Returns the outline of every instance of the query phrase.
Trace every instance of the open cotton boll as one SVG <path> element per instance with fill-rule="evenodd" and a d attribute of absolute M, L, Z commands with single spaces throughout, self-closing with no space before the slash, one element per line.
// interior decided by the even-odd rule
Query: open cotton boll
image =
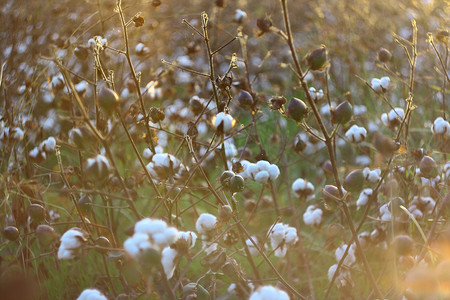
<path fill-rule="evenodd" d="M 167 278 L 168 279 L 172 278 L 176 267 L 175 260 L 178 254 L 176 250 L 169 247 L 165 247 L 167 248 L 164 248 L 161 254 L 161 263 L 162 265 Z"/>
<path fill-rule="evenodd" d="M 390 221 L 392 219 L 392 215 L 389 209 L 388 203 L 387 203 L 383 205 L 379 208 L 380 217 L 382 221 Z"/>
<path fill-rule="evenodd" d="M 345 134 L 346 138 L 352 142 L 353 143 L 360 143 L 366 139 L 367 135 L 367 131 L 364 127 L 356 126 L 358 125 L 353 125 L 350 129 L 349 128 Z"/>
<path fill-rule="evenodd" d="M 385 77 L 381 77 L 380 80 L 380 84 L 383 90 L 385 91 L 389 89 L 390 82 L 390 78 L 386 76 Z"/>
<path fill-rule="evenodd" d="M 267 172 L 268 170 L 270 180 L 275 180 L 280 175 L 280 171 L 277 165 L 273 164 L 272 164 L 268 167 Z"/>
<path fill-rule="evenodd" d="M 143 152 L 143 157 L 146 159 L 150 159 L 152 158 L 154 154 L 159 154 L 163 153 L 163 148 L 161 146 L 157 145 L 156 147 L 155 145 L 155 153 L 150 149 L 149 148 L 145 148 Z"/>
<path fill-rule="evenodd" d="M 225 112 L 219 112 L 213 119 L 213 124 L 216 130 L 222 129 L 223 133 L 228 133 L 234 125 L 235 121 L 233 117 L 229 114 L 223 113 Z"/>
<path fill-rule="evenodd" d="M 250 255 L 254 257 L 259 255 L 259 251 L 258 250 L 253 243 L 259 244 L 258 243 L 258 239 L 254 236 L 251 237 L 251 238 L 253 241 L 253 242 L 251 240 L 249 239 L 246 240 L 246 244 L 250 253 Z"/>
<path fill-rule="evenodd" d="M 373 78 L 371 81 L 371 85 L 372 89 L 376 91 L 377 92 L 382 92 L 381 80 L 377 78 Z"/>
<path fill-rule="evenodd" d="M 194 247 L 197 239 L 197 235 L 195 232 L 189 231 L 179 231 L 178 233 L 178 237 L 181 241 L 182 240 L 186 241 L 187 244 L 189 249 Z"/>
<path fill-rule="evenodd" d="M 138 255 L 146 249 L 151 248 L 153 246 L 149 239 L 149 235 L 148 234 L 140 233 L 135 233 L 132 237 L 127 239 L 124 243 L 124 248 L 128 254 L 134 258 L 137 258 Z"/>
<path fill-rule="evenodd" d="M 268 172 L 264 170 L 259 172 L 254 176 L 254 180 L 260 183 L 264 183 L 263 184 L 267 182 L 270 176 Z"/>
<path fill-rule="evenodd" d="M 136 223 L 134 229 L 136 233 L 154 234 L 159 233 L 165 231 L 167 227 L 167 223 L 162 220 L 153 220 L 149 218 L 144 218 Z"/>
<path fill-rule="evenodd" d="M 303 220 L 306 225 L 312 226 L 316 225 L 320 225 L 323 212 L 320 208 L 317 208 L 313 205 L 309 205 L 306 211 L 303 215 Z"/>
<path fill-rule="evenodd" d="M 349 271 L 343 268 L 340 268 L 338 274 L 335 279 L 335 283 L 338 288 L 340 288 L 346 286 L 350 283 L 352 282 L 351 279 L 351 275 Z M 328 270 L 328 278 L 330 282 L 333 278 L 338 266 L 337 264 L 333 264 Z"/>
<path fill-rule="evenodd" d="M 373 194 L 373 190 L 369 188 L 365 189 L 361 192 L 357 201 L 356 204 L 358 208 L 367 204 L 369 200 L 371 195 Z"/>
<path fill-rule="evenodd" d="M 439 117 L 436 119 L 435 120 L 431 129 L 434 135 L 445 135 L 450 136 L 450 123 L 442 118 L 443 117 Z"/>
<path fill-rule="evenodd" d="M 287 248 L 295 244 L 298 240 L 297 230 L 293 227 L 289 227 L 289 225 L 281 223 L 277 223 L 269 232 L 270 239 L 271 243 L 271 247 L 275 250 L 274 252 L 275 256 L 280 257 L 285 257 L 287 250 Z"/>
<path fill-rule="evenodd" d="M 254 292 L 250 296 L 249 300 L 288 300 L 290 299 L 287 293 L 275 287 L 271 286 L 267 285 L 269 286 L 263 286 L 259 288 Z"/>
<path fill-rule="evenodd" d="M 264 171 L 263 170 L 267 171 L 271 164 L 267 161 L 263 160 L 261 160 L 256 163 L 256 164 L 260 171 Z"/>
<path fill-rule="evenodd" d="M 107 298 L 99 291 L 95 289 L 85 289 L 79 296 L 77 299 L 78 300 L 107 300 Z"/>
<path fill-rule="evenodd" d="M 235 10 L 234 21 L 238 23 L 243 23 L 247 18 L 247 13 L 244 11 L 240 9 L 237 9 Z"/>
<path fill-rule="evenodd" d="M 306 201 L 310 199 L 314 196 L 314 192 L 315 188 L 314 188 L 313 184 L 307 181 L 302 178 L 298 178 L 293 182 L 292 187 L 291 186 L 293 192 L 297 194 L 297 196 L 302 197 L 306 197 Z"/>
<path fill-rule="evenodd" d="M 350 266 L 356 262 L 355 249 L 356 248 L 354 243 L 352 244 L 351 244 L 346 257 L 345 258 L 343 264 Z M 342 258 L 348 246 L 346 245 L 348 244 L 344 244 L 336 249 L 335 254 L 336 261 L 339 263 L 339 262 Z"/>
<path fill-rule="evenodd" d="M 197 232 L 203 235 L 207 235 L 208 234 L 216 228 L 217 219 L 214 215 L 207 213 L 202 213 L 199 217 L 196 222 L 196 226 Z"/>
<path fill-rule="evenodd" d="M 49 153 L 54 151 L 56 146 L 56 141 L 54 137 L 50 137 L 43 141 L 42 141 L 39 147 L 41 151 L 43 151 Z"/>
<path fill-rule="evenodd" d="M 72 228 L 65 232 L 61 238 L 60 237 L 61 245 L 68 249 L 74 249 L 78 248 L 82 246 L 86 240 L 86 238 L 84 234 L 80 229 L 76 228 Z"/>
<path fill-rule="evenodd" d="M 379 169 L 371 170 L 367 167 L 363 169 L 363 174 L 366 180 L 370 182 L 371 183 L 376 183 L 380 180 L 381 170 Z"/>
<path fill-rule="evenodd" d="M 212 243 L 206 240 L 203 240 L 202 242 L 202 246 L 206 254 L 208 255 L 213 252 L 217 250 L 218 246 L 218 244 L 216 243 Z"/>
<path fill-rule="evenodd" d="M 161 248 L 163 248 L 172 244 L 176 242 L 178 238 L 178 231 L 175 227 L 170 227 L 168 228 L 162 232 L 154 234 L 152 236 L 154 243 Z"/>

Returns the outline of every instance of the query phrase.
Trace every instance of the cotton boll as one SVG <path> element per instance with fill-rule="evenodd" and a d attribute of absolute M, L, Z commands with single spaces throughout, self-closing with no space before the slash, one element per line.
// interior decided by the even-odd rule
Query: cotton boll
<path fill-rule="evenodd" d="M 274 255 L 278 257 L 285 257 L 287 250 L 287 248 L 293 245 L 298 241 L 298 237 L 296 228 L 290 227 L 287 225 L 282 223 L 278 223 L 270 230 L 269 235 L 272 249 L 274 249 Z"/>
<path fill-rule="evenodd" d="M 161 254 L 161 263 L 162 265 L 167 278 L 168 279 L 172 278 L 176 267 L 175 262 L 176 256 L 177 258 L 178 253 L 176 250 L 169 247 L 165 247 L 167 248 L 164 248 Z"/>
<path fill-rule="evenodd" d="M 216 243 L 212 243 L 208 241 L 204 240 L 203 239 L 202 244 L 203 248 L 206 254 L 208 255 L 213 252 L 217 250 L 218 246 L 218 244 Z"/>
<path fill-rule="evenodd" d="M 267 182 L 270 176 L 268 172 L 264 170 L 259 172 L 254 176 L 255 181 L 260 182 L 258 183 L 263 183 L 263 184 Z"/>
<path fill-rule="evenodd" d="M 254 292 L 250 296 L 249 300 L 288 300 L 290 299 L 287 293 L 272 286 L 262 286 Z"/>
<path fill-rule="evenodd" d="M 259 255 L 259 251 L 258 250 L 253 243 L 258 244 L 258 239 L 256 237 L 252 236 L 251 238 L 253 241 L 253 242 L 249 239 L 246 240 L 246 244 L 251 255 L 252 256 L 254 257 Z"/>
<path fill-rule="evenodd" d="M 78 300 L 107 300 L 107 298 L 99 291 L 95 289 L 85 289 L 80 295 L 77 299 Z"/>
<path fill-rule="evenodd" d="M 167 223 L 161 220 L 153 220 L 149 218 L 144 218 L 136 223 L 134 229 L 136 233 L 143 233 L 151 235 L 163 232 L 167 227 Z"/>
<path fill-rule="evenodd" d="M 367 135 L 367 131 L 364 127 L 356 126 L 358 125 L 353 125 L 345 134 L 346 138 L 352 142 L 353 143 L 360 143 L 366 139 Z"/>
<path fill-rule="evenodd" d="M 383 91 L 382 88 L 380 79 L 376 78 L 373 78 L 371 81 L 371 85 L 372 89 L 376 91 L 377 92 L 381 92 Z"/>
<path fill-rule="evenodd" d="M 365 176 L 365 179 L 371 183 L 377 183 L 380 179 L 381 171 L 380 169 L 370 170 L 370 169 L 366 167 L 363 171 L 363 175 Z"/>
<path fill-rule="evenodd" d="M 61 245 L 68 249 L 74 249 L 78 248 L 82 246 L 86 240 L 84 234 L 80 229 L 76 228 L 72 228 L 64 233 L 60 240 L 61 241 Z"/>
<path fill-rule="evenodd" d="M 224 134 L 228 133 L 234 125 L 235 121 L 233 117 L 229 114 L 223 113 L 225 112 L 219 112 L 213 119 L 213 124 L 217 132 L 220 128 Z"/>
<path fill-rule="evenodd" d="M 303 215 L 303 220 L 306 225 L 312 226 L 316 225 L 320 225 L 323 212 L 320 208 L 317 208 L 313 205 L 309 205 L 305 213 Z"/>
<path fill-rule="evenodd" d="M 340 268 L 338 274 L 335 279 L 335 283 L 338 288 L 340 288 L 346 286 L 350 283 L 351 283 L 351 276 L 348 270 L 343 269 L 345 268 Z M 333 278 L 337 269 L 338 264 L 334 264 L 329 268 L 328 273 L 328 278 L 330 282 Z"/>
<path fill-rule="evenodd" d="M 179 231 L 178 234 L 178 238 L 181 240 L 187 241 L 186 242 L 189 248 L 193 248 L 195 245 L 197 239 L 197 235 L 195 232 L 189 231 Z"/>
<path fill-rule="evenodd" d="M 387 91 L 389 88 L 390 82 L 390 78 L 386 76 L 381 78 L 380 79 L 380 84 L 383 90 L 383 91 Z"/>
<path fill-rule="evenodd" d="M 56 141 L 54 137 L 49 137 L 41 143 L 39 147 L 41 151 L 43 151 L 49 153 L 54 151 L 56 146 Z"/>
<path fill-rule="evenodd" d="M 197 232 L 203 235 L 206 235 L 212 231 L 216 228 L 217 218 L 213 215 L 208 213 L 204 213 L 199 216 L 199 217 L 196 222 L 196 226 Z"/>
<path fill-rule="evenodd" d="M 247 18 L 247 13 L 244 11 L 240 9 L 237 9 L 235 10 L 234 21 L 240 24 L 242 24 Z"/>
<path fill-rule="evenodd" d="M 260 171 L 264 171 L 263 170 L 267 171 L 271 164 L 267 161 L 263 160 L 261 160 L 256 163 L 256 164 Z"/>
<path fill-rule="evenodd" d="M 74 258 L 75 256 L 75 255 L 74 251 L 67 249 L 63 247 L 59 247 L 57 257 L 58 255 L 58 259 L 62 260 L 63 259 L 69 260 Z"/>
<path fill-rule="evenodd" d="M 343 264 L 350 266 L 356 262 L 355 251 L 355 244 L 351 244 L 346 257 L 345 258 Z M 335 254 L 336 261 L 339 263 L 339 262 L 342 258 L 348 246 L 345 244 L 336 249 Z"/>
<path fill-rule="evenodd" d="M 292 191 L 298 195 L 296 196 L 302 197 L 306 197 L 306 200 L 310 200 L 314 195 L 315 188 L 314 187 L 311 183 L 307 181 L 302 178 L 298 178 L 293 182 L 292 187 Z"/>
<path fill-rule="evenodd" d="M 275 180 L 280 175 L 280 171 L 277 165 L 273 164 L 272 164 L 268 167 L 267 172 L 268 170 L 270 180 Z"/>
<path fill-rule="evenodd" d="M 140 253 L 144 250 L 152 247 L 152 245 L 149 239 L 149 235 L 144 233 L 135 233 L 132 237 L 128 238 L 124 243 L 124 248 L 129 255 L 134 258 L 137 258 Z"/>
<path fill-rule="evenodd" d="M 360 193 L 360 194 L 356 204 L 358 208 L 367 204 L 369 200 L 371 195 L 373 194 L 373 190 L 369 188 L 365 189 Z"/>
<path fill-rule="evenodd" d="M 434 122 L 432 127 L 431 129 L 434 135 L 443 135 L 450 136 L 450 123 L 442 118 L 443 117 L 438 117 Z"/>

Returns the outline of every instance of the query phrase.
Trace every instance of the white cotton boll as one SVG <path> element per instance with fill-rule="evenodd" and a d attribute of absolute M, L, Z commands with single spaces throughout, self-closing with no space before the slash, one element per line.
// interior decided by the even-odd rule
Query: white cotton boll
<path fill-rule="evenodd" d="M 377 92 L 382 92 L 381 80 L 377 78 L 373 78 L 371 81 L 371 85 L 372 89 L 376 91 Z"/>
<path fill-rule="evenodd" d="M 450 178 L 450 161 L 449 161 L 445 164 L 444 169 L 445 175 L 448 181 Z"/>
<path fill-rule="evenodd" d="M 150 160 L 153 155 L 153 153 L 149 148 L 145 148 L 143 152 L 143 157 L 148 160 L 149 158 Z"/>
<path fill-rule="evenodd" d="M 317 208 L 313 205 L 309 205 L 305 213 L 303 215 L 303 220 L 306 225 L 312 226 L 316 225 L 320 225 L 323 212 L 320 208 Z"/>
<path fill-rule="evenodd" d="M 385 204 L 381 206 L 379 210 L 381 219 L 383 221 L 390 221 L 392 218 L 392 216 L 388 206 L 388 204 Z"/>
<path fill-rule="evenodd" d="M 384 91 L 388 90 L 389 88 L 390 82 L 390 78 L 386 76 L 385 77 L 381 77 L 380 80 L 380 84 Z"/>
<path fill-rule="evenodd" d="M 237 9 L 235 10 L 234 21 L 238 23 L 243 23 L 247 18 L 247 13 L 244 11 L 240 9 Z"/>
<path fill-rule="evenodd" d="M 416 220 L 418 220 L 422 219 L 423 215 L 423 212 L 419 209 L 415 206 L 417 205 L 413 205 L 408 208 L 409 212 L 413 215 Z"/>
<path fill-rule="evenodd" d="M 262 286 L 252 293 L 249 299 L 250 300 L 288 300 L 290 299 L 287 293 L 275 287 L 271 286 Z"/>
<path fill-rule="evenodd" d="M 179 231 L 178 234 L 178 238 L 181 240 L 185 240 L 189 248 L 193 248 L 195 245 L 197 239 L 197 235 L 195 232 L 189 231 Z"/>
<path fill-rule="evenodd" d="M 253 163 L 249 163 L 245 169 L 244 167 L 244 170 L 249 178 L 254 178 L 254 177 L 259 171 L 259 167 L 255 164 Z"/>
<path fill-rule="evenodd" d="M 360 143 L 366 139 L 367 135 L 367 131 L 364 127 L 356 126 L 358 125 L 353 125 L 350 129 L 349 128 L 345 134 L 346 138 L 352 142 L 353 143 Z"/>
<path fill-rule="evenodd" d="M 60 246 L 58 250 L 58 254 L 57 255 L 60 260 L 64 259 L 69 260 L 74 258 L 75 256 L 74 251 L 72 250 L 70 250 Z"/>
<path fill-rule="evenodd" d="M 298 240 L 297 229 L 293 227 L 289 227 L 286 229 L 285 236 L 285 242 L 288 244 L 295 244 Z"/>
<path fill-rule="evenodd" d="M 304 179 L 300 178 L 297 178 L 292 185 L 292 190 L 297 193 L 299 191 L 304 191 L 306 189 L 306 185 L 307 183 Z"/>
<path fill-rule="evenodd" d="M 82 246 L 86 239 L 83 232 L 80 229 L 76 228 L 72 228 L 65 232 L 61 238 L 60 237 L 61 244 L 64 248 L 69 249 L 76 249 Z"/>
<path fill-rule="evenodd" d="M 263 184 L 267 182 L 270 176 L 268 172 L 264 170 L 259 172 L 254 176 L 254 180 L 258 182 Z"/>
<path fill-rule="evenodd" d="M 169 155 L 166 153 L 158 153 L 160 154 L 155 154 L 152 159 L 156 167 L 170 167 L 170 160 L 171 162 Z"/>
<path fill-rule="evenodd" d="M 369 188 L 365 189 L 361 192 L 357 201 L 356 204 L 358 208 L 367 204 L 369 200 L 371 195 L 373 194 L 373 190 Z"/>
<path fill-rule="evenodd" d="M 95 289 L 85 289 L 79 296 L 77 299 L 78 300 L 107 300 L 107 298 L 99 291 Z"/>
<path fill-rule="evenodd" d="M 56 146 L 56 141 L 54 137 L 49 137 L 49 138 L 41 142 L 40 146 L 39 147 L 40 150 L 48 153 L 54 151 Z"/>
<path fill-rule="evenodd" d="M 370 182 L 371 183 L 377 183 L 380 179 L 381 171 L 380 169 L 370 170 L 370 169 L 366 167 L 363 171 L 363 175 L 365 176 L 366 180 Z"/>
<path fill-rule="evenodd" d="M 313 185 L 309 182 L 301 178 L 297 178 L 293 183 L 291 188 L 293 192 L 297 194 L 299 197 L 304 196 L 306 196 L 306 200 L 310 200 L 314 195 L 314 191 L 315 189 Z"/>
<path fill-rule="evenodd" d="M 175 262 L 176 256 L 177 258 L 178 253 L 176 250 L 169 247 L 165 247 L 167 248 L 164 248 L 161 254 L 161 263 L 162 265 L 167 278 L 168 279 L 172 278 L 176 267 Z"/>
<path fill-rule="evenodd" d="M 135 232 L 144 233 L 148 234 L 153 235 L 157 233 L 163 233 L 167 228 L 168 227 L 166 222 L 162 220 L 153 220 L 149 218 L 146 218 L 141 220 L 135 224 Z"/>
<path fill-rule="evenodd" d="M 277 223 L 272 229 L 272 230 L 270 233 L 271 240 L 278 244 L 282 242 L 285 236 L 285 227 L 287 226 L 282 223 Z"/>
<path fill-rule="evenodd" d="M 404 117 L 404 110 L 401 108 L 397 108 L 391 109 L 388 116 L 389 121 L 391 122 L 396 119 L 398 119 L 402 120 Z"/>
<path fill-rule="evenodd" d="M 280 175 L 280 171 L 277 165 L 273 164 L 272 164 L 268 167 L 267 172 L 268 170 L 270 180 L 275 180 Z"/>
<path fill-rule="evenodd" d="M 341 269 L 340 267 L 338 275 L 336 277 L 335 282 L 336 286 L 340 288 L 347 285 L 347 284 L 350 280 L 351 279 L 350 274 L 346 269 L 345 271 L 342 267 Z M 338 264 L 333 264 L 328 270 L 328 278 L 330 282 L 333 278 L 337 269 Z"/>
<path fill-rule="evenodd" d="M 216 228 L 217 218 L 213 215 L 208 213 L 204 213 L 199 216 L 199 217 L 196 222 L 196 226 L 197 232 L 203 235 L 207 235 L 210 232 Z"/>
<path fill-rule="evenodd" d="M 223 133 L 228 133 L 231 129 L 233 126 L 235 122 L 234 118 L 229 114 L 223 113 L 225 112 L 220 112 L 215 116 L 213 120 L 213 124 L 216 130 L 218 130 L 219 126 L 222 126 Z"/>
<path fill-rule="evenodd" d="M 251 238 L 253 241 L 253 242 L 249 239 L 246 240 L 246 244 L 250 253 L 250 255 L 254 257 L 259 255 L 259 251 L 258 250 L 253 243 L 258 244 L 258 239 L 256 237 L 252 236 Z"/>
<path fill-rule="evenodd" d="M 267 171 L 271 164 L 267 161 L 263 160 L 261 160 L 256 163 L 256 164 L 260 171 L 264 171 L 263 170 Z"/>
<path fill-rule="evenodd" d="M 167 243 L 167 245 L 170 245 L 174 243 L 178 240 L 178 231 L 177 229 L 173 227 L 168 227 L 164 232 L 165 239 L 165 243 Z"/>
<path fill-rule="evenodd" d="M 432 127 L 431 129 L 434 135 L 445 135 L 450 136 L 450 123 L 442 118 L 443 117 L 438 117 L 434 122 Z"/>
<path fill-rule="evenodd" d="M 367 107 L 364 105 L 354 105 L 353 107 L 353 111 L 355 116 L 360 116 L 364 115 L 367 111 Z"/>
<path fill-rule="evenodd" d="M 16 141 L 20 141 L 22 140 L 24 136 L 24 132 L 21 128 L 17 127 L 13 129 L 12 129 L 10 133 L 11 138 Z"/>
<path fill-rule="evenodd" d="M 350 266 L 356 262 L 355 251 L 355 245 L 353 244 L 351 244 L 346 257 L 345 258 L 343 264 Z M 339 262 L 342 258 L 347 248 L 347 244 L 344 244 L 336 249 L 335 254 L 336 261 L 339 263 Z"/>
<path fill-rule="evenodd" d="M 227 158 L 232 157 L 237 155 L 237 149 L 233 142 L 229 140 L 227 140 L 224 142 L 225 150 L 225 154 Z"/>
<path fill-rule="evenodd" d="M 203 248 L 206 254 L 208 255 L 213 252 L 217 250 L 218 246 L 218 244 L 216 243 L 212 243 L 208 241 L 204 240 L 203 239 L 202 244 Z"/>
<path fill-rule="evenodd" d="M 355 164 L 359 165 L 360 166 L 366 166 L 370 165 L 371 161 L 370 157 L 366 155 L 358 155 L 355 159 Z"/>

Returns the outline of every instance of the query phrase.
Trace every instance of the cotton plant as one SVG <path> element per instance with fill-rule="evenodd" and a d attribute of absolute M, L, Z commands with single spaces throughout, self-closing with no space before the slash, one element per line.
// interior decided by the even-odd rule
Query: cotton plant
<path fill-rule="evenodd" d="M 108 300 L 106 296 L 98 290 L 96 289 L 86 289 L 82 291 L 82 293 L 78 296 L 77 300 Z"/>
<path fill-rule="evenodd" d="M 404 110 L 401 108 L 397 107 L 392 109 L 387 113 L 383 113 L 381 116 L 381 121 L 382 121 L 384 125 L 392 129 L 400 125 L 405 116 Z"/>
<path fill-rule="evenodd" d="M 217 243 L 212 243 L 213 238 L 215 234 L 217 227 L 217 217 L 211 214 L 207 213 L 202 213 L 199 217 L 196 222 L 196 228 L 197 232 L 201 235 L 202 242 L 203 244 L 203 248 L 207 254 L 211 253 L 217 249 L 218 245 Z"/>
<path fill-rule="evenodd" d="M 343 257 L 346 250 L 349 248 L 346 256 L 344 259 L 343 264 L 350 267 L 351 266 L 356 262 L 356 254 L 355 256 L 356 247 L 355 243 L 354 243 L 349 246 L 345 244 L 337 248 L 335 252 L 335 257 L 338 264 Z"/>
<path fill-rule="evenodd" d="M 186 169 L 184 165 L 180 161 L 179 159 L 172 155 L 167 153 L 155 153 L 151 158 L 151 162 L 146 165 L 147 170 L 151 174 L 153 178 L 160 180 L 167 180 L 178 176 L 182 176 Z"/>
<path fill-rule="evenodd" d="M 293 183 L 291 187 L 292 190 L 299 198 L 304 199 L 307 201 L 312 199 L 314 196 L 315 187 L 312 183 L 302 178 L 297 178 Z"/>
<path fill-rule="evenodd" d="M 435 207 L 436 203 L 434 199 L 428 196 L 414 196 L 408 208 L 408 211 L 417 219 L 422 219 L 425 214 L 430 214 L 433 210 Z"/>
<path fill-rule="evenodd" d="M 433 135 L 440 136 L 450 137 L 450 123 L 442 118 L 443 117 L 439 117 L 435 119 L 431 128 Z"/>
<path fill-rule="evenodd" d="M 315 102 L 318 102 L 323 99 L 324 95 L 324 93 L 322 89 L 317 90 L 313 87 L 310 87 L 309 90 L 309 92 L 312 98 Z"/>
<path fill-rule="evenodd" d="M 350 271 L 347 268 L 341 267 L 338 273 L 335 278 L 335 283 L 338 288 L 351 287 L 353 286 L 353 282 L 352 280 Z M 331 283 L 332 278 L 334 277 L 337 270 L 338 264 L 333 264 L 328 270 L 328 278 Z"/>
<path fill-rule="evenodd" d="M 69 260 L 75 258 L 87 240 L 87 236 L 85 232 L 78 228 L 75 227 L 70 229 L 63 234 L 60 239 L 61 243 L 59 247 L 57 255 L 59 260 Z"/>
<path fill-rule="evenodd" d="M 166 221 L 155 219 L 146 218 L 137 222 L 134 227 L 134 234 L 124 242 L 124 248 L 128 255 L 137 260 L 148 250 L 153 250 L 160 253 L 165 248 L 176 242 L 179 238 L 179 233 L 177 229 L 167 225 Z"/>
<path fill-rule="evenodd" d="M 168 279 L 172 278 L 176 267 L 176 260 L 183 252 L 188 250 L 194 247 L 197 239 L 196 233 L 191 231 L 178 231 L 178 239 L 175 244 L 170 247 L 165 247 L 161 254 L 161 261 L 165 274 Z"/>
<path fill-rule="evenodd" d="M 254 242 L 256 244 L 258 244 L 258 240 L 257 237 L 253 236 L 252 236 L 250 241 L 250 238 L 246 240 L 246 244 L 251 255 L 254 257 L 258 256 L 260 254 L 257 248 L 253 243 Z M 253 239 L 253 242 L 252 241 Z"/>
<path fill-rule="evenodd" d="M 387 92 L 390 88 L 390 78 L 386 76 L 379 78 L 373 78 L 371 81 L 371 85 L 372 89 L 379 93 L 383 93 Z"/>
<path fill-rule="evenodd" d="M 353 143 L 358 144 L 362 142 L 366 139 L 367 135 L 367 130 L 363 127 L 355 125 L 353 125 L 346 131 L 345 135 L 347 139 L 348 140 Z"/>
<path fill-rule="evenodd" d="M 246 179 L 255 181 L 263 184 L 269 181 L 269 180 L 274 181 L 280 175 L 280 171 L 277 165 L 269 163 L 268 161 L 262 160 L 255 163 L 248 162 L 243 160 L 241 163 L 243 170 L 239 175 Z"/>
<path fill-rule="evenodd" d="M 362 191 L 361 192 L 357 200 L 356 204 L 359 209 L 361 207 L 367 205 L 368 201 L 369 203 L 370 198 L 373 194 L 373 190 L 371 188 L 367 188 Z"/>
<path fill-rule="evenodd" d="M 323 211 L 319 208 L 314 205 L 309 205 L 307 209 L 303 215 L 303 220 L 306 225 L 313 226 L 318 226 L 321 224 L 322 220 Z"/>
<path fill-rule="evenodd" d="M 366 180 L 372 184 L 377 183 L 381 180 L 381 171 L 382 170 L 378 169 L 371 170 L 367 167 L 363 169 L 363 173 Z"/>
<path fill-rule="evenodd" d="M 56 140 L 53 136 L 49 137 L 40 143 L 39 148 L 39 150 L 44 152 L 46 153 L 50 153 L 55 151 L 56 145 Z"/>
<path fill-rule="evenodd" d="M 273 286 L 267 285 L 265 286 L 259 287 L 256 291 L 251 294 L 249 300 L 290 300 L 289 296 L 286 292 L 279 289 Z"/>
<path fill-rule="evenodd" d="M 276 225 L 271 228 L 268 234 L 270 239 L 271 246 L 274 251 L 274 255 L 278 257 L 283 257 L 287 254 L 287 249 L 294 246 L 298 240 L 297 229 L 286 224 L 281 223 L 277 223 Z"/>
<path fill-rule="evenodd" d="M 236 123 L 236 121 L 230 114 L 223 112 L 219 112 L 218 114 L 214 116 L 212 122 L 214 127 L 217 132 L 225 134 L 229 133 Z"/>

